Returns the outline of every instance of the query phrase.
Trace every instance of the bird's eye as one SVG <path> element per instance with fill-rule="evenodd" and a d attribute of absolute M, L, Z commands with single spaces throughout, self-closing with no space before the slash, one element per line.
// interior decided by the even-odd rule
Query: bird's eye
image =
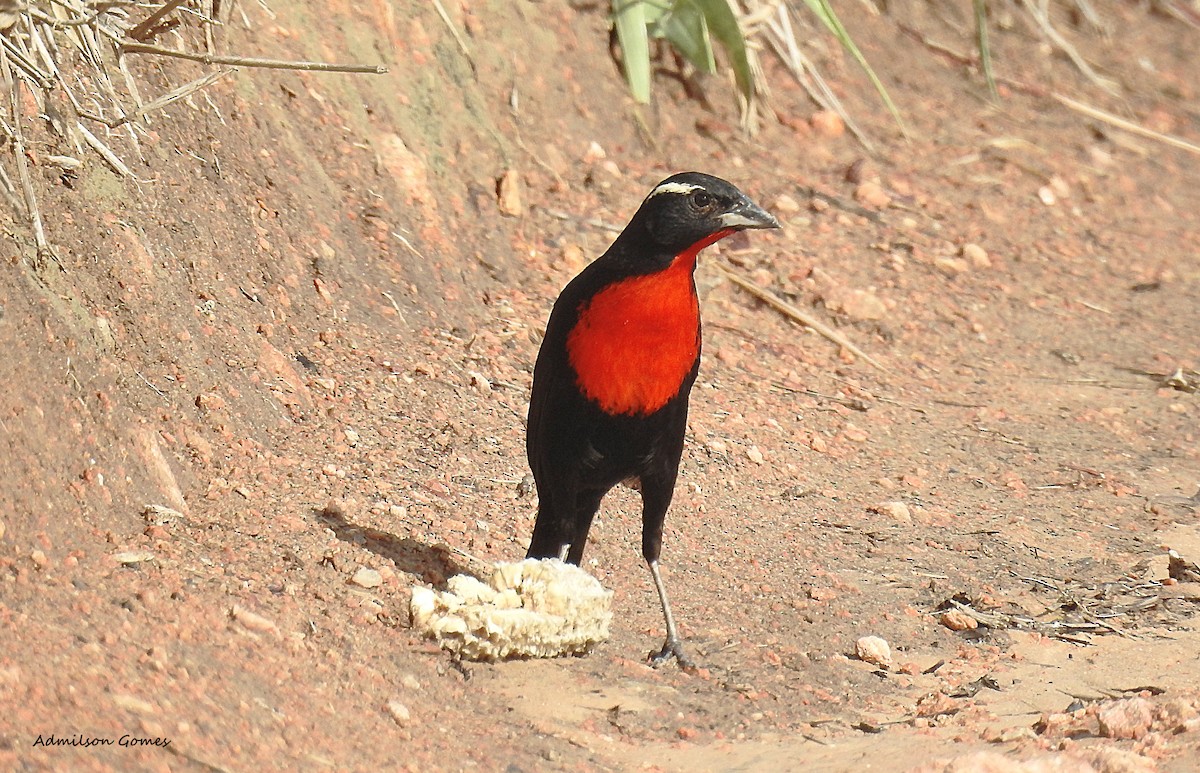
<path fill-rule="evenodd" d="M 710 208 L 714 204 L 715 200 L 713 195 L 703 190 L 697 190 L 692 193 L 690 197 L 694 207 L 701 210 Z"/>

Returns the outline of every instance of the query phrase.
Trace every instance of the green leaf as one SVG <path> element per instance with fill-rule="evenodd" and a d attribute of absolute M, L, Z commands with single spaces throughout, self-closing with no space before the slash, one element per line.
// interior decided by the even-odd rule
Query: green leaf
<path fill-rule="evenodd" d="M 650 102 L 650 92 L 651 74 L 646 9 L 646 4 L 641 0 L 612 0 L 613 17 L 619 43 L 622 51 L 625 74 L 635 101 L 645 104 Z"/>
<path fill-rule="evenodd" d="M 733 69 L 738 88 L 748 102 L 753 96 L 753 77 L 746 51 L 745 39 L 733 10 L 727 0 L 687 0 L 694 3 L 702 12 L 710 34 L 718 40 L 725 50 Z"/>
<path fill-rule="evenodd" d="M 998 100 L 999 96 L 993 72 L 987 21 L 986 0 L 973 0 L 978 44 L 982 68 L 988 87 L 993 99 Z"/>
<path fill-rule="evenodd" d="M 677 0 L 669 11 L 661 18 L 656 26 L 656 32 L 663 37 L 699 71 L 711 74 L 717 71 L 706 19 L 703 12 L 694 0 Z"/>

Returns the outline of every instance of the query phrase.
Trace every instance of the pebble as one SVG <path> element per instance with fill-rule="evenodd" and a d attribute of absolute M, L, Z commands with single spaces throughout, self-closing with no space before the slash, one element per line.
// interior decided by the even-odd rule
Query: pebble
<path fill-rule="evenodd" d="M 380 163 L 390 175 L 392 180 L 405 198 L 410 202 L 416 201 L 431 209 L 436 208 L 436 200 L 429 182 L 427 166 L 422 158 L 408 148 L 400 137 L 393 133 L 385 133 L 376 142 Z"/>
<path fill-rule="evenodd" d="M 856 656 L 863 661 L 884 668 L 891 668 L 892 658 L 889 645 L 883 638 L 876 636 L 863 636 L 856 641 L 855 650 Z"/>
<path fill-rule="evenodd" d="M 801 205 L 795 198 L 787 194 L 780 194 L 774 201 L 772 210 L 785 215 L 797 213 L 801 211 Z"/>
<path fill-rule="evenodd" d="M 1159 706 L 1157 712 L 1157 719 L 1164 724 L 1169 731 L 1176 733 L 1184 731 L 1188 722 L 1195 721 L 1200 714 L 1194 704 L 1185 698 L 1177 697 L 1166 701 Z"/>
<path fill-rule="evenodd" d="M 763 464 L 765 460 L 763 454 L 757 446 L 751 446 L 746 449 L 746 454 L 750 461 L 756 464 Z"/>
<path fill-rule="evenodd" d="M 607 157 L 606 152 L 600 144 L 595 141 L 591 141 L 583 157 L 584 163 L 594 163 L 595 161 L 603 159 Z"/>
<path fill-rule="evenodd" d="M 858 184 L 853 197 L 861 204 L 878 209 L 882 209 L 888 207 L 891 202 L 891 197 L 879 183 L 871 180 Z"/>
<path fill-rule="evenodd" d="M 166 506 L 155 504 L 149 504 L 144 506 L 142 515 L 145 521 L 151 525 L 164 526 L 179 520 L 183 519 L 183 514 L 172 508 Z M 0 527 L 0 537 L 4 531 Z"/>
<path fill-rule="evenodd" d="M 411 713 L 405 704 L 396 699 L 392 699 L 387 702 L 386 707 L 387 712 L 397 724 L 402 727 L 408 726 L 411 722 Z"/>
<path fill-rule="evenodd" d="M 887 315 L 887 308 L 883 301 L 876 295 L 868 290 L 852 289 L 838 299 L 841 312 L 851 319 L 857 321 L 871 321 L 884 319 Z"/>
<path fill-rule="evenodd" d="M 954 277 L 965 273 L 969 270 L 970 266 L 967 261 L 961 258 L 955 258 L 947 256 L 941 256 L 934 259 L 934 264 L 937 269 L 947 276 Z"/>
<path fill-rule="evenodd" d="M 135 564 L 152 560 L 155 558 L 154 553 L 144 550 L 133 550 L 131 551 L 122 551 L 114 554 L 113 557 L 118 563 L 125 565 Z"/>
<path fill-rule="evenodd" d="M 963 246 L 961 251 L 962 257 L 968 261 L 973 266 L 977 268 L 987 268 L 991 266 L 991 262 L 986 250 L 977 244 L 969 243 Z"/>
<path fill-rule="evenodd" d="M 903 523 L 912 523 L 912 517 L 910 509 L 906 503 L 899 501 L 891 501 L 876 505 L 870 509 L 873 511 Z"/>
<path fill-rule="evenodd" d="M 145 715 L 150 715 L 154 714 L 158 711 L 153 704 L 143 699 L 127 694 L 117 694 L 113 696 L 113 703 L 119 708 Z"/>
<path fill-rule="evenodd" d="M 407 689 L 412 690 L 420 690 L 421 685 L 418 679 L 411 674 L 404 674 L 401 678 L 401 685 Z"/>
<path fill-rule="evenodd" d="M 810 117 L 810 123 L 817 134 L 829 138 L 834 138 L 842 136 L 845 132 L 845 123 L 841 116 L 833 111 L 817 111 Z"/>
<path fill-rule="evenodd" d="M 267 618 L 238 605 L 234 605 L 230 611 L 230 615 L 244 627 L 253 631 L 279 633 L 279 628 L 275 622 Z"/>
<path fill-rule="evenodd" d="M 522 187 L 519 175 L 515 170 L 507 170 L 498 182 L 498 204 L 500 212 L 506 216 L 519 217 L 524 214 Z"/>
<path fill-rule="evenodd" d="M 48 565 L 49 560 L 45 552 L 39 549 L 36 549 L 31 552 L 31 559 L 38 569 L 43 569 Z"/>
<path fill-rule="evenodd" d="M 375 588 L 381 586 L 383 581 L 381 573 L 379 571 L 365 567 L 360 567 L 351 578 L 351 582 L 364 588 Z"/>
<path fill-rule="evenodd" d="M 6 527 L 4 521 L 0 520 L 0 539 L 3 539 L 6 531 Z"/>
<path fill-rule="evenodd" d="M 943 625 L 951 630 L 956 631 L 975 630 L 978 626 L 978 621 L 960 610 L 954 609 L 945 611 L 941 616 L 940 620 Z"/>
<path fill-rule="evenodd" d="M 360 441 L 360 437 L 356 430 L 350 428 L 346 428 L 342 431 L 348 445 L 352 447 L 356 447 Z"/>
<path fill-rule="evenodd" d="M 1053 190 L 1048 186 L 1042 186 L 1038 191 L 1038 196 L 1044 205 L 1048 206 L 1052 206 L 1056 204 L 1057 198 Z"/>
<path fill-rule="evenodd" d="M 1098 715 L 1100 734 L 1105 737 L 1117 739 L 1138 739 L 1145 735 L 1150 729 L 1153 717 L 1151 703 L 1144 698 L 1136 697 L 1116 701 L 1106 704 L 1099 709 Z"/>

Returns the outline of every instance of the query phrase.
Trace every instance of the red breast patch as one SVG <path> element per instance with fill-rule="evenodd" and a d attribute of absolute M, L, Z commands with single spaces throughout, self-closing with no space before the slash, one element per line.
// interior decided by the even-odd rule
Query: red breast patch
<path fill-rule="evenodd" d="M 646 415 L 656 412 L 677 394 L 700 352 L 700 314 L 692 277 L 698 252 L 732 231 L 717 233 L 676 257 L 669 267 L 657 273 L 632 277 L 607 286 L 581 307 L 578 321 L 566 340 L 568 356 L 581 392 L 609 414 Z"/>

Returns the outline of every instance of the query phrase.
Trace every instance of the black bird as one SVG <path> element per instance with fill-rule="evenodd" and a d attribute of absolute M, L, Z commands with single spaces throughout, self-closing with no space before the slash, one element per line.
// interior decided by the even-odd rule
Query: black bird
<path fill-rule="evenodd" d="M 606 492 L 624 480 L 639 486 L 643 502 L 642 550 L 661 602 L 666 626 L 666 642 L 650 661 L 657 666 L 672 656 L 685 668 L 693 665 L 682 648 L 658 566 L 664 520 L 673 492 L 684 443 L 689 393 L 697 375 L 701 348 L 700 312 L 693 275 L 699 251 L 738 230 L 779 228 L 777 220 L 727 181 L 705 174 L 690 172 L 673 175 L 655 186 L 615 242 L 566 286 L 553 307 L 535 367 L 528 422 L 527 452 L 539 496 L 539 510 L 527 556 L 531 558 L 558 557 L 579 565 L 592 520 Z"/>

